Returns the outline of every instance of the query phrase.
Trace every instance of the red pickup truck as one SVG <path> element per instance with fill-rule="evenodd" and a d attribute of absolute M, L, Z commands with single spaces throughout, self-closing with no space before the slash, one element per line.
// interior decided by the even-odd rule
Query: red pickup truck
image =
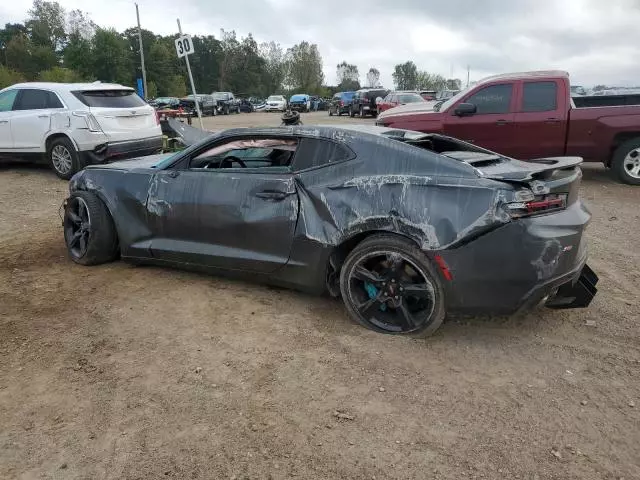
<path fill-rule="evenodd" d="M 640 98 L 634 95 L 609 97 L 598 97 L 595 103 L 588 97 L 570 97 L 569 74 L 561 71 L 543 71 L 500 75 L 487 78 L 441 104 L 410 104 L 389 109 L 378 116 L 376 124 L 387 127 L 408 129 L 428 133 L 440 133 L 467 141 L 510 157 L 526 160 L 543 157 L 564 156 L 580 156 L 586 161 L 602 162 L 613 169 L 622 182 L 640 186 Z"/>

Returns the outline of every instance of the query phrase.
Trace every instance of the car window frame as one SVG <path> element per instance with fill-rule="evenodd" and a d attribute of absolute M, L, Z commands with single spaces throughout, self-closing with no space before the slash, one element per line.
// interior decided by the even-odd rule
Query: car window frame
<path fill-rule="evenodd" d="M 36 111 L 49 110 L 62 110 L 66 108 L 65 104 L 57 93 L 51 89 L 31 87 L 17 88 L 17 94 L 14 100 L 11 111 L 20 112 Z M 30 92 L 32 91 L 44 92 L 48 95 L 53 95 L 53 97 L 57 99 L 60 105 L 56 107 L 49 105 L 50 101 L 50 97 L 47 97 L 47 105 L 41 108 L 19 109 L 14 108 L 20 104 L 23 96 L 26 92 Z"/>
<path fill-rule="evenodd" d="M 510 80 L 493 83 L 486 85 L 484 85 L 468 94 L 460 101 L 451 107 L 450 108 L 452 115 L 455 115 L 455 108 L 461 103 L 471 103 L 470 101 L 471 97 L 475 96 L 480 92 L 489 88 L 506 85 L 511 86 L 511 95 L 508 104 L 507 112 L 491 113 L 474 113 L 473 116 L 486 115 L 504 115 L 514 113 L 515 109 L 514 101 L 516 100 L 517 95 L 515 95 L 516 91 L 516 82 Z"/>
<path fill-rule="evenodd" d="M 300 135 L 298 135 L 299 143 L 301 139 L 306 139 L 320 141 L 326 141 L 342 147 L 348 152 L 348 157 L 342 160 L 327 163 L 298 170 L 295 169 L 296 158 L 298 154 L 299 150 L 297 149 L 292 160 L 291 166 L 294 175 L 309 172 L 330 166 L 339 165 L 357 158 L 355 152 L 347 145 L 343 142 L 339 142 L 326 137 L 315 137 Z"/>
<path fill-rule="evenodd" d="M 274 135 L 262 134 L 252 135 L 247 133 L 221 137 L 214 137 L 208 142 L 196 148 L 184 150 L 182 155 L 169 165 L 162 170 L 174 170 L 184 172 L 226 172 L 255 174 L 257 173 L 266 174 L 270 173 L 275 175 L 290 174 L 294 173 L 292 167 L 295 159 L 296 150 L 289 166 L 285 167 L 266 167 L 244 168 L 240 167 L 234 168 L 217 168 L 213 169 L 197 168 L 191 168 L 189 165 L 192 159 L 210 149 L 223 144 L 244 139 L 278 139 L 289 140 L 293 139 L 299 141 L 298 136 L 294 135 L 279 134 Z"/>
<path fill-rule="evenodd" d="M 8 93 L 15 92 L 15 93 L 12 104 L 11 104 L 9 109 L 8 110 L 0 111 L 0 113 L 5 113 L 14 111 L 13 110 L 13 108 L 17 100 L 20 90 L 16 88 L 9 88 L 0 94 L 1 95 L 7 94 Z"/>
<path fill-rule="evenodd" d="M 520 85 L 521 92 L 520 98 L 520 102 L 517 109 L 517 113 L 524 114 L 530 114 L 550 112 L 554 112 L 558 110 L 559 98 L 561 90 L 557 82 L 550 79 L 544 80 L 528 80 L 522 81 Z M 548 84 L 552 84 L 554 88 L 554 104 L 553 108 L 542 110 L 525 110 L 525 86 L 528 84 L 542 84 L 540 83 Z"/>

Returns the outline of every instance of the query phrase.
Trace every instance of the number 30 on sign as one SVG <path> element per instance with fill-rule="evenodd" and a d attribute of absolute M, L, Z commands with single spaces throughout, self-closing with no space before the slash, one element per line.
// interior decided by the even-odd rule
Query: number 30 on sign
<path fill-rule="evenodd" d="M 189 55 L 193 53 L 193 45 L 191 37 L 189 35 L 185 35 L 180 37 L 175 40 L 175 44 L 176 50 L 178 57 L 183 57 Z"/>

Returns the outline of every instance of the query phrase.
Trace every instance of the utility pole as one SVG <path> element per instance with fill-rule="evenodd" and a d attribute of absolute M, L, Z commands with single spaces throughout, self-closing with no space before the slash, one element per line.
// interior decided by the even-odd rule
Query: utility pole
<path fill-rule="evenodd" d="M 184 56 L 185 59 L 189 77 L 194 99 L 196 110 L 198 116 L 201 129 L 204 130 L 200 108 L 191 69 L 189 59 L 189 54 Z M 180 21 L 181 20 L 177 19 L 177 23 L 179 32 L 179 36 L 182 37 L 182 31 Z"/>
<path fill-rule="evenodd" d="M 469 87 L 470 79 L 470 67 L 471 66 L 467 65 L 467 82 L 466 86 L 467 88 Z"/>
<path fill-rule="evenodd" d="M 137 2 L 135 3 L 137 20 L 138 30 L 139 43 L 141 62 L 141 66 L 143 81 L 144 96 L 146 100 L 148 95 L 146 73 L 143 46 L 141 29 L 140 22 L 139 10 Z"/>

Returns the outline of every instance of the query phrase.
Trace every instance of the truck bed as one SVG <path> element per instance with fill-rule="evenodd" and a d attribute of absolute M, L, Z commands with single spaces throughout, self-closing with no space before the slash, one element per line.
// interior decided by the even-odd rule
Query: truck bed
<path fill-rule="evenodd" d="M 628 94 L 624 95 L 613 95 L 591 96 L 581 96 L 571 97 L 576 108 L 602 107 L 607 106 L 617 106 L 640 105 L 640 94 Z"/>

